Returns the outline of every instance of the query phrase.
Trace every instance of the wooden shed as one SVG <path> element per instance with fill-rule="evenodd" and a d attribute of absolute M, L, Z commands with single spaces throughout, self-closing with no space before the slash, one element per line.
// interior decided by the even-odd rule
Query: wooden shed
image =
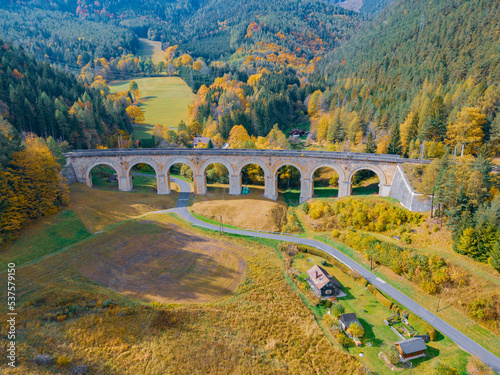
<path fill-rule="evenodd" d="M 403 361 L 405 361 L 425 356 L 425 351 L 427 348 L 423 339 L 419 337 L 401 341 L 393 343 L 398 351 Z"/>

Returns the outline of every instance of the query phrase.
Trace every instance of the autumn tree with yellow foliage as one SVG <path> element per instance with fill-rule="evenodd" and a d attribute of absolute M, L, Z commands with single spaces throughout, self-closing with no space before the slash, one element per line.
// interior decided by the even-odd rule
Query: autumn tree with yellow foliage
<path fill-rule="evenodd" d="M 55 213 L 60 208 L 69 204 L 69 192 L 61 174 L 61 166 L 56 160 L 43 139 L 31 134 L 25 138 L 23 143 L 24 149 L 12 153 L 6 168 L 0 170 L 0 247 L 14 239 L 20 231 L 32 220 Z"/>

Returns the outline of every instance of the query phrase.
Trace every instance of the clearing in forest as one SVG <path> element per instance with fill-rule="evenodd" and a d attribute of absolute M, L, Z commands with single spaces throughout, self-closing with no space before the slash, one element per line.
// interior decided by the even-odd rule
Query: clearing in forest
<path fill-rule="evenodd" d="M 149 138 L 153 133 L 153 126 L 157 124 L 168 126 L 170 128 L 176 128 L 181 120 L 188 123 L 189 116 L 188 113 L 188 108 L 192 103 L 195 96 L 188 85 L 179 77 L 151 77 L 147 78 L 140 78 L 134 79 L 138 84 L 142 99 L 140 105 L 145 115 L 144 126 L 135 126 L 135 134 L 137 139 L 143 138 L 147 135 Z M 109 84 L 110 89 L 115 92 L 127 91 L 131 80 L 122 81 L 115 81 Z"/>
<path fill-rule="evenodd" d="M 164 52 L 162 49 L 162 43 L 160 42 L 153 41 L 143 38 L 139 38 L 139 47 L 136 54 L 139 57 L 144 60 L 148 58 L 151 58 L 154 64 L 157 64 L 164 59 Z"/>

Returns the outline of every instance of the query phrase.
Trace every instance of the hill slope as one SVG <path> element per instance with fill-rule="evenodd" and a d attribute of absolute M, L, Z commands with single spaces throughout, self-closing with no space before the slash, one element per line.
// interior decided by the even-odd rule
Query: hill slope
<path fill-rule="evenodd" d="M 485 106 L 488 117 L 484 130 L 487 139 L 490 127 L 498 110 L 498 85 L 500 81 L 500 36 L 498 32 L 500 16 L 500 6 L 499 2 L 482 0 L 454 1 L 439 0 L 432 3 L 401 0 L 391 6 L 367 28 L 350 42 L 330 53 L 322 63 L 322 72 L 328 74 L 332 89 L 338 93 L 330 98 L 334 102 L 345 100 L 344 105 L 351 105 L 351 109 L 364 113 L 366 120 L 375 122 L 383 128 L 402 122 L 410 111 L 419 112 L 421 126 L 431 107 L 424 102 L 429 98 L 430 104 L 438 95 L 444 100 L 445 112 L 440 120 L 441 124 L 454 120 L 458 111 L 465 105 L 474 106 L 481 100 Z M 480 99 L 488 92 L 490 103 L 484 103 L 489 99 Z M 363 95 L 358 95 L 365 86 Z"/>

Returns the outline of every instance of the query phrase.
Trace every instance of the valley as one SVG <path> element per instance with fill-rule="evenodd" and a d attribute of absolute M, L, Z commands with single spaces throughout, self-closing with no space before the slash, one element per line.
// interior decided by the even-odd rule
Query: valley
<path fill-rule="evenodd" d="M 497 164 L 500 145 L 500 3 L 488 0 L 414 2 L 403 0 L 281 0 L 159 1 L 105 0 L 27 0 L 0 3 L 0 273 L 8 282 L 0 292 L 0 311 L 7 319 L 0 326 L 0 344 L 7 359 L 0 362 L 0 374 L 82 375 L 117 374 L 215 374 L 492 375 L 500 372 L 500 176 Z"/>

